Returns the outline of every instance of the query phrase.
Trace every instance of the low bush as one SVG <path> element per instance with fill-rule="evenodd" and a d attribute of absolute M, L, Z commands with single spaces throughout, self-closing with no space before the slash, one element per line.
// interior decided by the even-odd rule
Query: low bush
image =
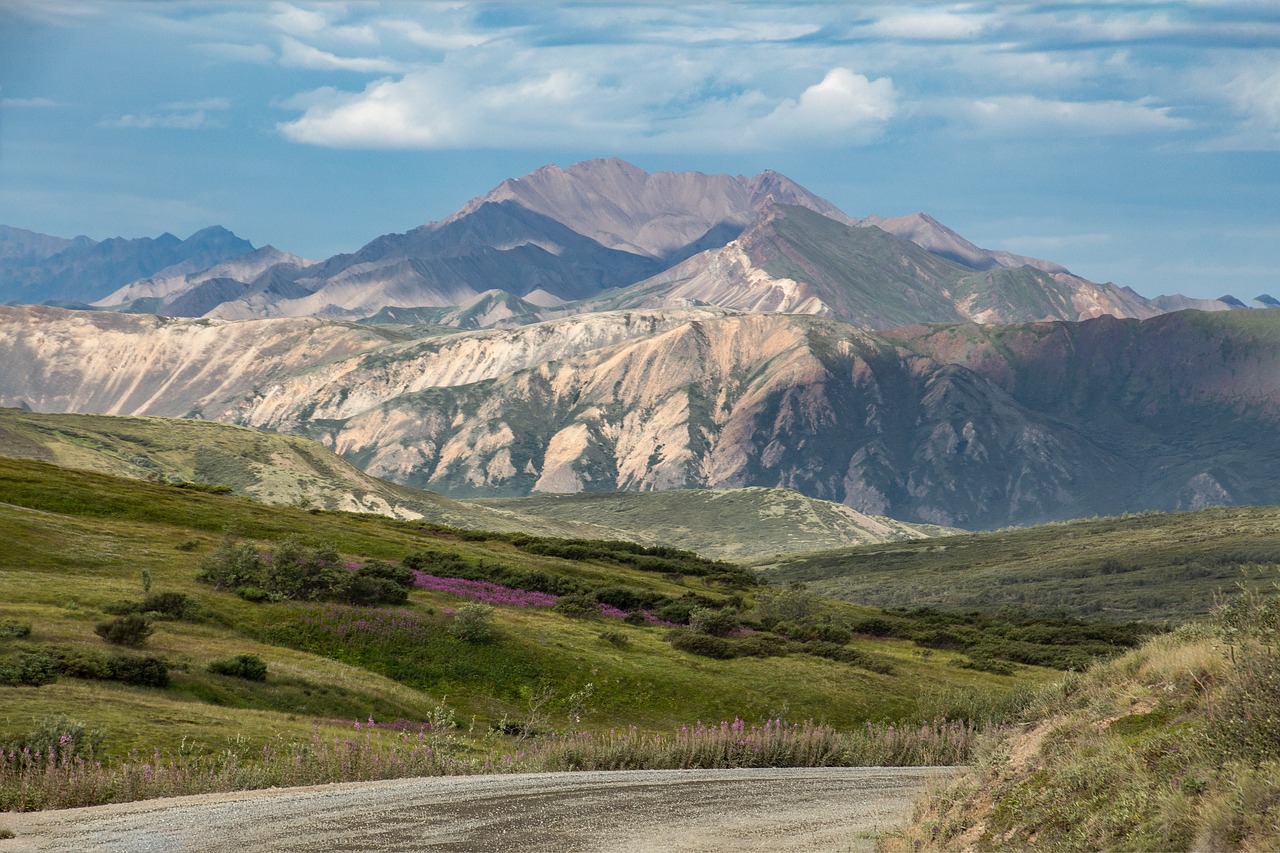
<path fill-rule="evenodd" d="M 484 642 L 490 639 L 493 633 L 493 626 L 492 621 L 494 608 L 486 604 L 474 603 L 468 603 L 458 609 L 449 627 L 450 633 L 457 639 L 470 643 L 477 643 Z"/>
<path fill-rule="evenodd" d="M 112 655 L 109 661 L 110 680 L 137 686 L 160 687 L 167 687 L 170 681 L 167 663 L 159 657 L 125 654 Z"/>
<path fill-rule="evenodd" d="M 265 681 L 267 674 L 267 664 L 260 656 L 253 654 L 241 654 L 234 657 L 213 661 L 208 665 L 207 670 L 212 673 L 260 682 Z"/>
<path fill-rule="evenodd" d="M 630 645 L 630 641 L 626 634 L 621 631 L 613 629 L 609 629 L 600 633 L 598 636 L 601 641 L 618 648 L 625 648 Z"/>
<path fill-rule="evenodd" d="M 32 629 L 30 623 L 23 623 L 12 620 L 4 620 L 0 622 L 0 639 L 19 639 L 29 637 Z"/>
<path fill-rule="evenodd" d="M 99 623 L 95 627 L 95 633 L 110 644 L 132 647 L 139 647 L 145 644 L 148 638 L 154 633 L 154 629 L 146 618 L 136 613 L 132 613 Z"/>
<path fill-rule="evenodd" d="M 574 594 L 560 597 L 553 606 L 553 610 L 560 615 L 576 618 L 586 618 L 600 616 L 601 613 L 596 599 L 586 594 Z"/>
<path fill-rule="evenodd" d="M 110 658 L 102 653 L 86 649 L 65 647 L 54 649 L 52 653 L 58 660 L 61 672 L 69 677 L 98 680 L 110 680 L 111 676 Z"/>
<path fill-rule="evenodd" d="M 0 661 L 0 685 L 9 686 L 41 686 L 56 681 L 60 672 L 60 666 L 57 659 L 47 654 L 23 651 L 19 653 L 15 659 L 8 662 Z"/>

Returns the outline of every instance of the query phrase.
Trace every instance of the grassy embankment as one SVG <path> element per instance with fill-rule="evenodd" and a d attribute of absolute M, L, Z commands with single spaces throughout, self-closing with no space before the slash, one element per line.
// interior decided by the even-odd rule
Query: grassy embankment
<path fill-rule="evenodd" d="M 883 850 L 1274 850 L 1280 848 L 1280 655 L 1275 643 L 1280 614 L 1277 599 L 1253 594 L 1240 596 L 1211 619 L 1152 640 L 1133 652 L 1051 685 L 1027 708 L 1027 724 L 984 746 L 972 773 L 932 792 L 919 807 L 912 826 L 881 841 Z"/>
<path fill-rule="evenodd" d="M 278 507 L 177 486 L 126 480 L 34 462 L 0 459 L 0 530 L 0 621 L 14 626 L 0 642 L 0 666 L 9 681 L 41 681 L 42 668 L 62 671 L 57 680 L 0 687 L 0 739 L 12 746 L 37 744 L 49 718 L 65 713 L 87 731 L 53 728 L 78 747 L 103 734 L 94 754 L 108 776 L 83 775 L 47 762 L 9 764 L 1 807 L 60 805 L 223 787 L 504 768 L 777 762 L 954 761 L 963 758 L 972 732 L 929 721 L 940 715 L 990 721 L 1054 671 L 1025 662 L 1078 664 L 1081 654 L 1114 653 L 1141 633 L 1096 633 L 1086 625 L 1056 624 L 1054 636 L 1042 636 L 1047 623 L 980 625 L 941 614 L 891 614 L 795 592 L 767 591 L 735 567 L 672 551 L 459 531 L 414 521 Z M 412 590 L 405 605 L 369 607 L 291 600 L 254 602 L 196 579 L 232 526 L 261 554 L 293 535 L 309 548 L 328 541 L 351 567 L 425 554 L 432 573 L 511 587 L 558 590 L 556 607 L 495 604 L 488 637 L 464 636 L 454 629 L 469 600 L 426 582 Z M 95 626 L 143 601 L 145 577 L 152 591 L 187 597 L 180 618 L 151 617 L 154 633 L 139 650 L 116 649 L 95 635 Z M 268 665 L 262 682 L 208 671 L 210 663 L 254 654 Z M 147 686 L 120 681 L 146 657 L 160 659 L 168 684 Z M 638 604 L 674 626 L 605 615 L 604 601 Z M 981 649 L 937 640 L 961 625 L 989 639 Z M 698 729 L 696 721 L 746 720 L 743 730 Z M 880 724 L 912 722 L 910 739 Z"/>

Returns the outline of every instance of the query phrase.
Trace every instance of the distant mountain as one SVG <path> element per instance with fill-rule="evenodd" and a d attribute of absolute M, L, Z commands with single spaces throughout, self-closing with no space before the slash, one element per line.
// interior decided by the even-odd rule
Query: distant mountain
<path fill-rule="evenodd" d="M 185 274 L 167 270 L 162 274 L 132 282 L 95 302 L 95 306 L 137 313 L 141 312 L 175 316 L 200 316 L 229 299 L 243 298 L 263 274 L 277 267 L 301 269 L 314 263 L 268 245 L 199 271 Z M 208 295 L 210 282 L 223 282 L 223 290 L 218 292 L 219 297 L 225 292 L 233 295 L 220 298 Z M 227 283 L 233 286 L 227 291 Z"/>
<path fill-rule="evenodd" d="M 95 302 L 131 281 L 160 274 L 171 276 L 195 272 L 253 251 L 253 245 L 217 225 L 197 232 L 183 241 L 168 232 L 157 238 L 122 239 L 114 238 L 100 242 L 78 237 L 70 242 L 9 228 L 0 236 L 7 239 L 9 248 L 0 256 L 0 301 L 35 303 L 51 301 Z"/>
<path fill-rule="evenodd" d="M 829 316 L 865 328 L 888 328 L 915 323 L 966 320 L 987 323 L 1025 322 L 1047 319 L 1081 319 L 1102 314 L 1144 318 L 1160 313 L 1133 292 L 1111 285 L 1098 285 L 1065 272 L 1050 273 L 1028 265 L 1011 268 L 993 264 L 980 271 L 948 259 L 875 226 L 853 227 L 800 207 L 782 205 L 767 208 L 753 226 L 725 247 L 697 255 L 650 280 L 587 303 L 586 309 L 711 305 L 747 311 L 768 311 Z"/>
<path fill-rule="evenodd" d="M 1065 268 L 1055 263 L 1002 251 L 982 249 L 922 211 L 911 215 L 887 218 L 873 215 L 859 220 L 855 224 L 865 227 L 873 226 L 914 243 L 932 253 L 955 261 L 972 269 L 985 270 L 1001 267 L 1012 269 L 1027 266 L 1048 273 L 1068 273 Z"/>
<path fill-rule="evenodd" d="M 647 256 L 670 264 L 702 250 L 724 245 L 755 219 L 762 210 L 772 204 L 800 205 L 842 222 L 853 221 L 838 208 L 776 172 L 767 171 L 750 178 L 687 172 L 661 172 L 650 174 L 621 159 L 588 160 L 564 169 L 552 164 L 523 177 L 503 182 L 499 187 L 467 204 L 446 222 L 471 215 L 484 204 L 509 201 L 553 219 L 607 247 Z"/>
<path fill-rule="evenodd" d="M 649 173 L 618 159 L 600 159 L 561 168 L 554 164 L 505 182 L 446 219 L 400 234 L 383 235 L 354 253 L 307 266 L 289 258 L 233 270 L 221 266 L 188 275 L 188 270 L 133 282 L 96 302 L 100 307 L 174 315 L 243 319 L 255 317 L 314 316 L 355 319 L 375 316 L 383 309 L 441 309 L 438 324 L 467 328 L 483 325 L 515 325 L 595 308 L 591 301 L 642 281 L 674 281 L 726 262 L 719 254 L 746 233 L 757 231 L 787 206 L 809 212 L 792 224 L 815 229 L 807 244 L 831 237 L 832 226 L 893 233 L 931 268 L 936 258 L 948 258 L 956 268 L 937 273 L 926 289 L 944 288 L 962 272 L 1030 268 L 1062 278 L 1057 284 L 1036 283 L 1058 292 L 1078 287 L 1107 288 L 1068 275 L 1059 265 L 978 247 L 926 215 L 857 220 L 782 175 L 770 170 L 751 177 L 682 172 Z M 756 290 L 726 299 L 671 295 L 676 305 L 682 298 L 759 310 L 815 311 L 852 320 L 868 311 L 834 307 L 840 285 L 857 279 L 865 299 L 903 300 L 891 291 L 902 275 L 876 282 L 885 267 L 839 270 L 821 266 L 862 261 L 855 249 L 844 258 L 839 248 L 817 260 L 817 274 L 837 281 L 821 281 L 797 274 L 783 289 L 825 291 L 826 297 L 807 301 Z M 878 310 L 900 323 L 974 315 L 923 306 L 918 311 Z M 1087 310 L 1025 314 L 1013 310 L 991 313 L 990 320 L 1077 316 Z M 533 312 L 509 305 L 473 310 L 480 303 L 513 299 L 538 307 Z M 1014 303 L 1025 297 L 1026 282 L 1011 282 Z M 1115 298 L 1107 300 L 1109 310 L 1123 310 Z M 977 289 L 1000 289 L 1002 279 Z M 717 293 L 738 284 L 715 283 Z M 839 239 L 857 242 L 841 229 Z M 1069 296 L 1067 302 L 1097 301 Z M 1145 316 L 1130 309 L 1125 316 Z"/>

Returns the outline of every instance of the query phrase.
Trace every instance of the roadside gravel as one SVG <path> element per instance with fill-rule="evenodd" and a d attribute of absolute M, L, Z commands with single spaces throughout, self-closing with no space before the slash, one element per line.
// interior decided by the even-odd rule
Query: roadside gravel
<path fill-rule="evenodd" d="M 441 851 L 479 853 L 517 851 L 642 853 L 760 851 L 783 853 L 872 850 L 874 834 L 909 818 L 912 802 L 928 778 L 954 772 L 946 768 L 820 768 L 804 769 L 584 772 L 409 779 L 194 796 L 86 808 L 19 814 L 0 813 L 0 828 L 10 828 L 18 837 L 0 843 L 0 853 L 35 851 L 123 853 L 224 853 L 354 851 Z"/>

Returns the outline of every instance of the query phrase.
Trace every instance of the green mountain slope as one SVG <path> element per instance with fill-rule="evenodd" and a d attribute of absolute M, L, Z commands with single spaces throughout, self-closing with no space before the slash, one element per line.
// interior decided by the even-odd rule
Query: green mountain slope
<path fill-rule="evenodd" d="M 1074 614 L 1129 619 L 1170 619 L 1180 621 L 1208 614 L 1219 595 L 1235 593 L 1238 582 L 1266 588 L 1271 584 L 1271 567 L 1280 562 L 1280 507 L 1229 507 L 1190 512 L 1090 519 L 928 540 L 873 545 L 804 556 L 758 565 L 772 583 L 802 582 L 823 594 L 870 605 L 992 610 L 1009 605 L 1021 608 L 1058 608 Z"/>
<path fill-rule="evenodd" d="M 461 528 L 583 538 L 620 539 L 651 545 L 670 545 L 717 558 L 738 559 L 932 535 L 948 531 L 928 525 L 910 525 L 885 518 L 862 515 L 846 507 L 780 489 L 759 489 L 556 495 L 520 500 L 456 501 L 431 492 L 384 481 L 365 474 L 318 443 L 299 437 L 204 421 L 69 414 L 43 414 L 0 408 L 0 456 L 41 460 L 64 466 L 131 478 L 186 484 L 190 487 L 222 489 L 269 504 L 417 518 Z"/>
<path fill-rule="evenodd" d="M 750 487 L 741 489 L 673 490 L 661 492 L 586 493 L 468 501 L 486 507 L 507 509 L 549 520 L 588 522 L 640 541 L 660 542 L 718 558 L 736 560 L 772 554 L 825 550 L 836 543 L 846 545 L 920 538 L 958 532 L 929 525 L 914 525 L 882 517 L 863 515 L 840 504 L 813 499 L 791 490 Z"/>

